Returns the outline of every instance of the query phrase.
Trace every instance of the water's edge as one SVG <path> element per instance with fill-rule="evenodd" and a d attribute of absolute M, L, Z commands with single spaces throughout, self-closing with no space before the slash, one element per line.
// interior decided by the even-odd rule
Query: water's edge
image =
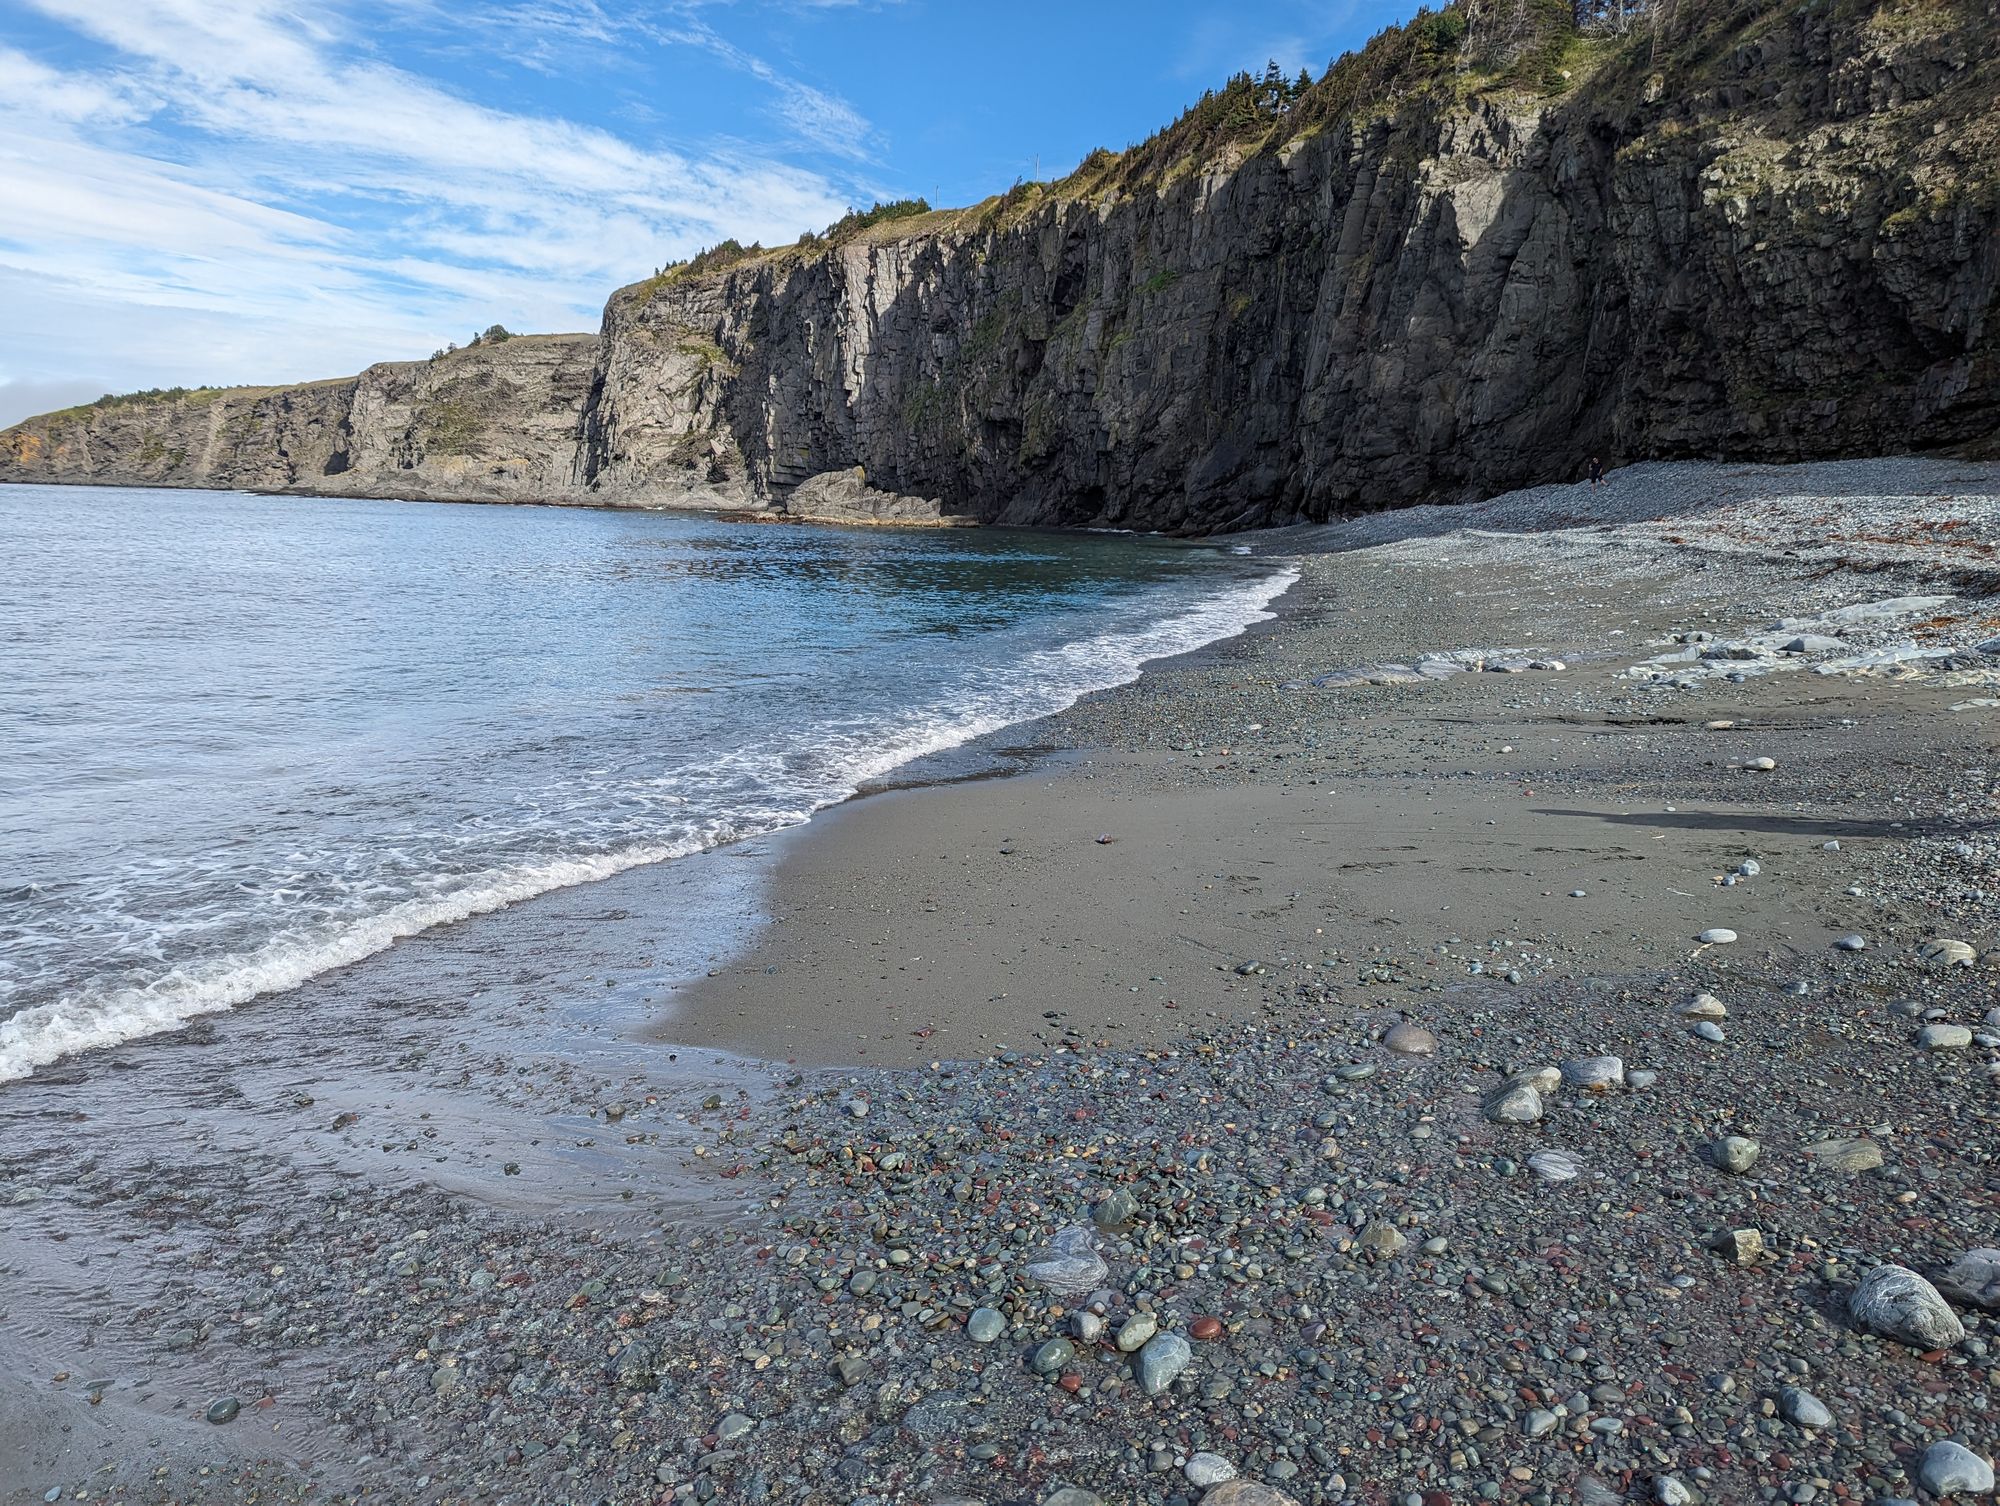
<path fill-rule="evenodd" d="M 1066 645 L 1057 656 L 1092 647 L 1125 649 L 1071 694 L 1019 717 L 973 714 L 960 724 L 913 743 L 892 747 L 852 770 L 847 789 L 804 810 L 759 826 L 712 823 L 691 839 L 666 844 L 644 843 L 615 852 L 502 869 L 452 893 L 406 900 L 303 949 L 282 935 L 251 951 L 207 960 L 126 992 L 111 1009 L 78 1010 L 68 996 L 0 1018 L 0 1087 L 89 1052 L 180 1030 L 194 1020 L 287 992 L 390 950 L 396 943 L 562 891 L 601 882 L 635 869 L 706 855 L 806 827 L 817 814 L 882 789 L 946 783 L 999 771 L 1025 748 L 1014 741 L 1008 755 L 997 752 L 1000 740 L 1105 691 L 1133 683 L 1146 669 L 1202 652 L 1276 618 L 1278 602 L 1300 578 L 1296 563 L 1280 556 L 1269 576 L 1225 590 L 1112 646 L 1095 637 Z"/>

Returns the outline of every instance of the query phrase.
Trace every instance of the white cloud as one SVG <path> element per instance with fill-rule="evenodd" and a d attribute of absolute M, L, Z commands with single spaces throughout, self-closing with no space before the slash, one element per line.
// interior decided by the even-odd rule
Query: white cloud
<path fill-rule="evenodd" d="M 278 0 L 30 0 L 40 12 L 112 52 L 108 61 L 62 69 L 0 45 L 0 199 L 17 210 L 0 223 L 0 272 L 35 304 L 66 308 L 85 340 L 35 319 L 0 330 L 0 381 L 72 376 L 79 364 L 143 385 L 338 373 L 358 365 L 356 330 L 382 341 L 367 358 L 411 357 L 495 319 L 517 328 L 591 328 L 609 288 L 729 235 L 772 242 L 827 222 L 858 197 L 852 187 L 744 148 L 668 149 L 560 117 L 494 108 L 381 59 L 329 9 L 308 17 Z M 800 143 L 858 152 L 869 127 L 845 105 L 738 53 L 730 61 L 771 88 Z M 496 14 L 506 26 L 570 26 L 567 36 L 611 35 L 615 25 L 590 0 L 544 1 Z"/>

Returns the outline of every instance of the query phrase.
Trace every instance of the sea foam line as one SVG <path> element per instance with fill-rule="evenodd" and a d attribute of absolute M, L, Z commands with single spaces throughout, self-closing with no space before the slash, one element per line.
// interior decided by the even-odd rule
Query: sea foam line
<path fill-rule="evenodd" d="M 858 728 L 844 736 L 853 753 L 837 762 L 838 779 L 800 812 L 768 813 L 763 821 L 746 826 L 719 821 L 678 840 L 486 871 L 448 893 L 407 898 L 374 915 L 338 922 L 313 935 L 284 934 L 244 952 L 183 964 L 142 985 L 74 992 L 0 1020 L 0 1082 L 20 1079 L 65 1056 L 179 1029 L 195 1018 L 298 987 L 317 975 L 365 959 L 408 937 L 545 894 L 803 822 L 813 813 L 850 796 L 862 785 L 912 760 L 948 749 L 1016 723 L 1055 713 L 1096 691 L 1132 682 L 1149 660 L 1178 655 L 1236 635 L 1274 615 L 1268 607 L 1299 578 L 1297 566 L 1287 566 L 1137 632 L 1103 634 L 1025 656 L 1018 664 L 990 672 L 988 688 L 921 711 L 897 733 Z"/>

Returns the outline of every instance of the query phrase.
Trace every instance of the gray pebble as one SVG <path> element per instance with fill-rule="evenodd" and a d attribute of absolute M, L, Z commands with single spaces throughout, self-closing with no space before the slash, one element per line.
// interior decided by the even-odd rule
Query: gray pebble
<path fill-rule="evenodd" d="M 1991 1493 L 1995 1487 L 1995 1474 L 1991 1462 L 1952 1440 L 1939 1440 L 1927 1449 L 1919 1467 L 1919 1480 L 1923 1487 L 1935 1496 L 1947 1496 Z"/>

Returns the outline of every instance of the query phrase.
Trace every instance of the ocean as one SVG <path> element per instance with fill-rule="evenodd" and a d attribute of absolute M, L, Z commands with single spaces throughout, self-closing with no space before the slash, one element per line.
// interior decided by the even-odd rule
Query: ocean
<path fill-rule="evenodd" d="M 285 991 L 433 927 L 500 911 L 537 895 L 793 826 L 909 761 L 1046 714 L 1260 620 L 1294 577 L 1276 562 L 1163 539 L 996 530 L 859 530 L 755 523 L 655 512 L 282 498 L 247 493 L 0 486 L 10 566 L 0 601 L 0 1080 Z"/>

